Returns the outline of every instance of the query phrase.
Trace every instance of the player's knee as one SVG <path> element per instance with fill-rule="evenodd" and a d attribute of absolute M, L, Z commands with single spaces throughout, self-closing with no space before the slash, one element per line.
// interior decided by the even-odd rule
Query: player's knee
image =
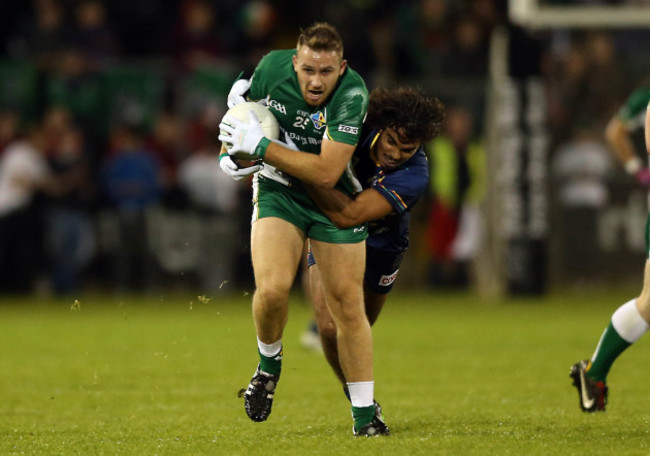
<path fill-rule="evenodd" d="M 367 324 L 368 322 L 363 306 L 354 304 L 350 302 L 349 305 L 344 305 L 339 308 L 339 311 L 335 317 L 338 326 L 345 328 L 352 328 Z"/>
<path fill-rule="evenodd" d="M 284 308 L 288 304 L 289 290 L 285 290 L 279 287 L 262 287 L 258 287 L 255 293 L 256 300 L 264 306 L 264 308 L 270 311 L 280 308 Z"/>

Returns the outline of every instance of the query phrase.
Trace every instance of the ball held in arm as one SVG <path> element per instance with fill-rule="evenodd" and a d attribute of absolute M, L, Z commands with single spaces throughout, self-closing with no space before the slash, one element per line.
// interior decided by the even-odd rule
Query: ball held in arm
<path fill-rule="evenodd" d="M 254 102 L 244 102 L 236 105 L 227 111 L 220 124 L 220 132 L 219 139 L 228 153 L 238 159 L 255 160 L 262 158 L 271 139 L 277 139 L 279 135 L 279 125 L 276 118 L 268 108 Z"/>

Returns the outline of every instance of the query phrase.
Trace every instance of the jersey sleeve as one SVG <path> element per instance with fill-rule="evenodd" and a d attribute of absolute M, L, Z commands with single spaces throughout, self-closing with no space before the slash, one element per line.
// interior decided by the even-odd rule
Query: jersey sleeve
<path fill-rule="evenodd" d="M 349 76 L 349 80 L 343 81 L 331 103 L 327 108 L 326 116 L 327 120 L 327 126 L 324 135 L 325 138 L 355 146 L 358 142 L 360 137 L 362 124 L 365 118 L 368 107 L 368 94 L 364 81 L 355 73 Z"/>
<path fill-rule="evenodd" d="M 261 59 L 254 71 L 251 81 L 251 85 L 247 95 L 250 100 L 254 101 L 258 101 L 267 97 L 272 88 L 272 84 L 277 82 L 284 77 L 282 72 L 286 64 L 291 58 L 291 51 L 281 50 L 276 50 L 268 53 Z"/>
<path fill-rule="evenodd" d="M 403 213 L 411 208 L 422 196 L 428 188 L 428 172 L 419 172 L 412 168 L 402 168 L 386 175 L 377 180 L 371 187 L 376 190 L 390 203 L 394 211 L 399 214 Z"/>

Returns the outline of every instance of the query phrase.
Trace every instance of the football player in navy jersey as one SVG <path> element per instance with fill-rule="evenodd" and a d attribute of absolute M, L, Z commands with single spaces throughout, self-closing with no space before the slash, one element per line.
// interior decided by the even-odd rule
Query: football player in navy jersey
<path fill-rule="evenodd" d="M 356 176 L 363 187 L 362 191 L 351 197 L 338 190 L 312 186 L 308 187 L 309 194 L 325 214 L 339 228 L 357 226 L 368 222 L 368 237 L 366 241 L 366 266 L 364 280 L 364 296 L 366 313 L 371 326 L 376 321 L 392 288 L 405 252 L 409 244 L 409 211 L 429 189 L 429 167 L 424 145 L 440 134 L 445 116 L 445 109 L 443 103 L 412 88 L 376 89 L 370 93 L 368 113 L 352 161 Z M 336 327 L 326 307 L 316 259 L 310 251 L 308 259 L 311 297 L 324 353 L 329 363 L 345 389 L 346 381 L 338 359 Z"/>

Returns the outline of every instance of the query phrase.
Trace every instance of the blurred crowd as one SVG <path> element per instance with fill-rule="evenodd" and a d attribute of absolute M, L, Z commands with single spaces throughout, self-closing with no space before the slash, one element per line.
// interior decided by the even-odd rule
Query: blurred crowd
<path fill-rule="evenodd" d="M 341 31 L 349 64 L 364 77 L 369 88 L 396 84 L 415 85 L 444 101 L 450 113 L 449 128 L 440 140 L 427 146 L 433 161 L 454 179 L 433 173 L 430 197 L 415 220 L 428 226 L 424 233 L 432 266 L 429 280 L 468 283 L 466 267 L 475 250 L 480 230 L 476 210 L 485 190 L 485 158 L 482 143 L 491 33 L 506 22 L 506 0 L 414 0 L 398 2 L 383 0 L 312 2 L 256 0 L 33 0 L 0 3 L 0 292 L 51 291 L 68 294 L 92 283 L 120 291 L 150 289 L 190 281 L 207 292 L 243 284 L 251 278 L 247 247 L 250 188 L 232 181 L 218 170 L 218 123 L 226 108 L 225 96 L 241 70 L 248 77 L 261 57 L 272 48 L 293 48 L 299 29 L 319 20 L 329 21 Z M 556 148 L 579 137 L 601 137 L 604 124 L 647 69 L 638 61 L 648 37 L 643 31 L 610 32 L 599 31 L 577 32 L 557 30 L 535 33 L 544 48 L 542 66 L 548 89 L 549 124 Z"/>

